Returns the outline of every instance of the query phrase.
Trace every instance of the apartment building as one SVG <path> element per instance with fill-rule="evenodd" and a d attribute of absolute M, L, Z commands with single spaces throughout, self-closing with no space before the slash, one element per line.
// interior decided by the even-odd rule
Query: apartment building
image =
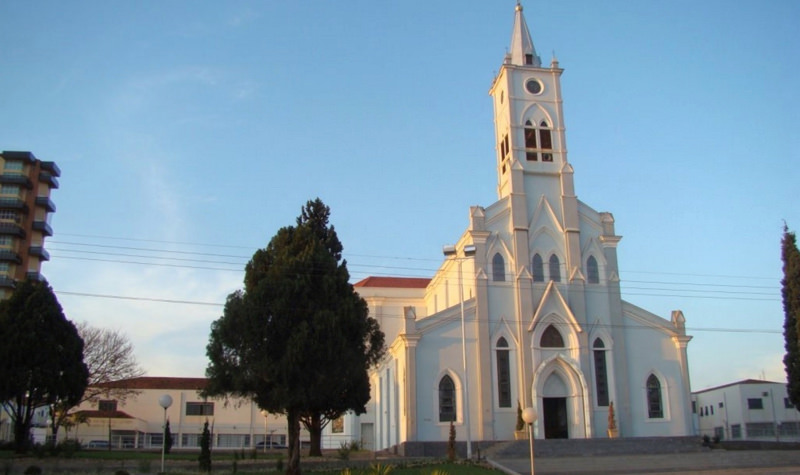
<path fill-rule="evenodd" d="M 57 209 L 50 197 L 51 191 L 59 187 L 60 168 L 53 162 L 38 160 L 33 153 L 26 151 L 2 151 L 0 155 L 0 165 L 2 169 L 0 176 L 0 299 L 8 297 L 15 287 L 16 282 L 30 278 L 41 279 L 40 271 L 42 262 L 49 260 L 49 255 L 45 248 L 45 238 L 54 234 L 49 223 L 51 214 Z"/>

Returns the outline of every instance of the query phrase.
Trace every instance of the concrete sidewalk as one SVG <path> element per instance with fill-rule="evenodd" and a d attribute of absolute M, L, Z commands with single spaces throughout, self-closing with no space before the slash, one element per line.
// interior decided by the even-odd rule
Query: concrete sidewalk
<path fill-rule="evenodd" d="M 588 475 L 639 474 L 694 474 L 698 473 L 719 474 L 800 474 L 800 451 L 788 450 L 754 450 L 736 451 L 715 450 L 706 452 L 650 455 L 581 456 L 561 457 L 541 457 L 535 460 L 535 475 L 575 474 Z M 488 460 L 491 464 L 507 473 L 514 475 L 530 475 L 530 458 L 513 458 L 512 459 Z"/>

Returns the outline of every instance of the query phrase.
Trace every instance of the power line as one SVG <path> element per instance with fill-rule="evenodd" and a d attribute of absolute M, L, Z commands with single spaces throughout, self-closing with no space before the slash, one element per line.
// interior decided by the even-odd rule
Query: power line
<path fill-rule="evenodd" d="M 224 307 L 222 303 L 185 300 L 181 300 L 119 295 L 90 293 L 66 291 L 54 290 L 58 294 L 98 298 L 153 302 L 164 303 Z M 751 333 L 774 334 L 782 334 L 781 330 L 750 328 L 706 327 L 687 327 L 686 331 L 728 333 Z M 653 327 L 642 325 L 617 325 L 593 322 L 586 322 L 596 328 L 619 328 L 639 330 L 652 329 Z M 382 313 L 378 316 L 372 318 L 387 319 L 406 319 L 405 315 L 389 313 Z M 571 326 L 571 324 L 566 322 L 547 322 L 559 326 Z M 516 319 L 505 319 L 505 321 L 512 323 L 517 323 Z M 527 320 L 522 323 L 530 323 Z"/>

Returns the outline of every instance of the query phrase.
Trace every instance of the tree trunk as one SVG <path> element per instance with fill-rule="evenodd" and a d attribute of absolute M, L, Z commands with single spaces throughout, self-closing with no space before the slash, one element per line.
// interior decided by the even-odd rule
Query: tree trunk
<path fill-rule="evenodd" d="M 14 422 L 15 449 L 17 453 L 21 454 L 27 452 L 30 446 L 30 425 L 26 423 L 24 416 L 23 417 L 20 413 Z"/>
<path fill-rule="evenodd" d="M 321 447 L 321 438 L 322 432 L 321 415 L 318 413 L 314 413 L 309 418 L 310 424 L 307 428 L 310 434 L 310 445 L 309 456 L 322 456 Z"/>
<path fill-rule="evenodd" d="M 287 413 L 288 433 L 288 461 L 286 471 L 286 475 L 300 475 L 300 417 L 300 412 L 294 409 L 290 409 Z"/>

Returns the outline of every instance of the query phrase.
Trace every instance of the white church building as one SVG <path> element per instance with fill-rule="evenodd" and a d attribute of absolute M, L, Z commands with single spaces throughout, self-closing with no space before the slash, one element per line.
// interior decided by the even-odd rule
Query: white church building
<path fill-rule="evenodd" d="M 611 212 L 599 212 L 577 199 L 573 181 L 573 166 L 568 162 L 559 65 L 555 59 L 547 66 L 540 64 L 520 4 L 516 6 L 511 46 L 491 86 L 496 140 L 497 202 L 469 208 L 469 224 L 432 279 L 395 277 L 368 277 L 354 285 L 385 332 L 389 355 L 372 374 L 373 398 L 357 429 L 365 445 L 379 450 L 414 441 L 447 441 L 451 419 L 460 440 L 485 441 L 514 439 L 518 405 L 536 408 L 535 438 L 607 438 L 609 406 L 613 405 L 620 437 L 680 436 L 693 434 L 686 334 L 683 313 L 675 310 L 667 320 L 621 299 L 617 247 L 620 241 Z"/>

